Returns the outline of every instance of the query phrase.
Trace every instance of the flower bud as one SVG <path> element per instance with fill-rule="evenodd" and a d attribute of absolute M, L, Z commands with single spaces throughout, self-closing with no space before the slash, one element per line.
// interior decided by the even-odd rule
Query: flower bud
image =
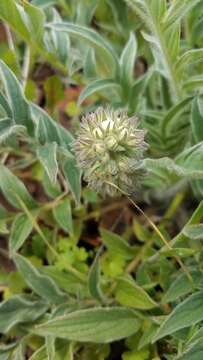
<path fill-rule="evenodd" d="M 120 194 L 118 188 L 130 194 L 135 192 L 138 185 L 143 174 L 143 170 L 141 170 L 141 165 L 144 151 L 146 150 L 147 146 L 144 140 L 145 131 L 138 128 L 138 122 L 136 117 L 128 118 L 126 111 L 115 111 L 108 109 L 99 108 L 93 113 L 88 114 L 82 118 L 81 126 L 79 131 L 77 140 L 74 141 L 73 146 L 78 163 L 84 174 L 84 178 L 91 188 L 103 195 L 115 196 Z"/>

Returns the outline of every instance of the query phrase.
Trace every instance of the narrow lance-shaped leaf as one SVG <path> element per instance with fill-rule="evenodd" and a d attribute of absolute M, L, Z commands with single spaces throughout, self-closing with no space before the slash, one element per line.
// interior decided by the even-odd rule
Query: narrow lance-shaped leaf
<path fill-rule="evenodd" d="M 11 254 L 17 251 L 24 243 L 30 234 L 33 226 L 31 220 L 24 214 L 18 214 L 12 224 L 11 235 L 10 234 L 9 245 L 9 249 Z"/>
<path fill-rule="evenodd" d="M 194 98 L 192 105 L 191 119 L 191 123 L 192 131 L 195 141 L 198 142 L 203 141 L 203 104 L 202 99 L 197 97 L 198 98 Z"/>
<path fill-rule="evenodd" d="M 32 3 L 36 6 L 44 8 L 48 7 L 55 4 L 56 2 L 57 4 L 57 0 L 33 0 Z"/>
<path fill-rule="evenodd" d="M 184 227 L 182 231 L 184 235 L 185 235 L 189 238 L 193 240 L 202 240 L 203 238 L 203 224 L 198 224 L 196 225 L 189 225 Z"/>
<path fill-rule="evenodd" d="M 172 283 L 168 289 L 165 293 L 162 299 L 162 303 L 165 303 L 172 302 L 190 293 L 192 293 L 193 289 L 193 285 L 190 281 L 185 273 L 181 273 Z M 203 283 L 202 276 L 201 272 L 195 270 L 190 272 L 191 275 L 194 283 L 197 288 L 200 287 Z"/>
<path fill-rule="evenodd" d="M 0 5 L 0 18 L 7 22 L 12 29 L 16 32 L 25 40 L 31 43 L 35 40 L 38 44 L 41 42 L 44 29 L 44 24 L 45 16 L 42 10 L 32 4 L 25 2 L 23 7 L 14 0 L 1 0 Z"/>
<path fill-rule="evenodd" d="M 171 93 L 175 103 L 180 99 L 180 92 L 179 83 L 176 78 L 173 63 L 174 52 L 178 49 L 178 31 L 174 31 L 170 33 L 166 34 L 164 31 L 162 24 L 162 20 L 166 12 L 166 0 L 159 0 L 153 1 L 149 0 L 125 0 L 135 11 L 139 17 L 143 20 L 148 31 L 142 33 L 145 39 L 150 43 L 151 47 L 156 63 L 157 71 L 158 71 L 169 80 Z M 168 42 L 169 40 L 173 47 L 172 53 L 169 51 L 170 47 L 168 47 Z"/>
<path fill-rule="evenodd" d="M 187 79 L 183 84 L 183 88 L 187 91 L 197 91 L 202 89 L 203 87 L 203 77 L 202 75 L 198 75 L 196 76 L 191 76 L 188 81 Z"/>
<path fill-rule="evenodd" d="M 71 148 L 71 144 L 74 138 L 73 137 L 70 132 L 55 122 L 54 121 L 49 115 L 49 114 L 42 109 L 36 105 L 31 103 L 30 105 L 33 121 L 35 122 L 36 126 L 36 130 L 35 135 L 40 143 L 44 145 L 46 143 L 51 142 L 55 142 L 59 145 L 65 148 L 70 150 Z"/>
<path fill-rule="evenodd" d="M 85 78 L 90 79 L 95 79 L 97 75 L 96 59 L 95 56 L 95 49 L 91 48 L 87 51 L 86 57 L 84 63 L 84 74 Z"/>
<path fill-rule="evenodd" d="M 54 45 L 55 51 L 56 51 L 61 62 L 65 65 L 66 65 L 69 57 L 70 51 L 70 43 L 69 34 L 66 32 L 60 32 L 53 29 L 50 33 L 51 38 Z M 59 14 L 54 7 L 52 10 L 52 20 L 53 22 L 62 23 L 63 21 Z"/>
<path fill-rule="evenodd" d="M 42 165 L 45 169 L 46 172 L 49 177 L 51 182 L 56 183 L 57 179 L 58 170 L 57 153 L 57 145 L 54 141 L 54 143 L 50 143 L 46 144 L 43 146 L 38 146 L 37 149 L 37 156 Z"/>
<path fill-rule="evenodd" d="M 46 339 L 46 345 L 47 359 L 50 360 L 54 360 L 55 356 L 55 336 L 47 336 Z"/>
<path fill-rule="evenodd" d="M 95 308 L 76 311 L 64 316 L 59 317 L 36 327 L 36 333 L 43 336 L 56 335 L 60 338 L 64 338 L 75 341 L 82 342 L 105 343 L 112 342 L 130 336 L 138 331 L 139 327 L 139 322 L 137 319 L 136 315 L 132 310 L 124 308 L 119 308 L 115 307 L 111 308 Z"/>
<path fill-rule="evenodd" d="M 67 157 L 63 162 L 63 171 L 65 178 L 67 181 L 70 189 L 73 195 L 76 202 L 79 203 L 80 203 L 81 186 L 81 172 L 76 163 L 76 161 L 74 157 L 73 156 L 71 157 Z"/>
<path fill-rule="evenodd" d="M 0 92 L 0 104 L 4 110 L 6 114 L 8 117 L 8 118 L 12 119 L 13 123 L 14 123 L 14 122 L 12 118 L 12 111 L 8 102 L 4 95 Z"/>
<path fill-rule="evenodd" d="M 99 302 L 103 302 L 104 300 L 104 295 L 102 292 L 100 285 L 100 264 L 99 260 L 100 256 L 100 251 L 99 251 L 96 256 L 94 261 L 90 269 L 88 277 L 88 285 L 89 291 L 92 297 L 99 301 Z"/>
<path fill-rule="evenodd" d="M 0 18 L 9 23 L 10 26 L 20 35 L 26 40 L 29 40 L 29 31 L 27 27 L 27 25 L 23 19 L 21 9 L 23 12 L 23 8 L 17 4 L 14 0 L 1 0 L 0 3 Z"/>
<path fill-rule="evenodd" d="M 162 128 L 163 135 L 166 136 L 169 131 L 169 129 L 174 120 L 178 116 L 184 111 L 192 100 L 192 97 L 188 97 L 181 101 L 170 109 L 169 110 L 164 117 L 163 117 L 161 126 Z"/>
<path fill-rule="evenodd" d="M 16 264 L 18 270 L 23 277 L 25 281 L 31 289 L 43 298 L 50 302 L 55 304 L 59 304 L 63 302 L 66 298 L 62 292 L 59 289 L 53 280 L 49 277 L 40 273 L 38 269 L 33 266 L 27 259 L 20 255 L 15 255 L 14 260 Z"/>
<path fill-rule="evenodd" d="M 163 21 L 165 28 L 166 29 L 167 29 L 172 26 L 177 22 L 181 22 L 179 21 L 186 15 L 188 11 L 192 9 L 200 0 L 174 0 L 169 8 Z"/>
<path fill-rule="evenodd" d="M 116 295 L 116 300 L 122 305 L 138 309 L 146 310 L 151 309 L 157 306 L 157 305 L 153 299 L 144 290 L 133 281 L 131 279 L 125 278 L 120 278 L 117 283 L 116 292 L 115 297 Z"/>
<path fill-rule="evenodd" d="M 11 171 L 4 166 L 0 164 L 0 188 L 3 193 L 5 197 L 14 207 L 19 208 L 21 209 L 21 205 L 19 203 L 17 199 L 17 196 L 25 203 L 27 207 L 31 209 L 36 207 L 36 203 L 35 202 L 30 195 L 25 186 L 15 175 L 13 175 Z"/>
<path fill-rule="evenodd" d="M 119 93 L 120 91 L 121 93 L 121 86 L 113 79 L 99 79 L 92 82 L 84 88 L 79 97 L 78 102 L 80 104 L 88 97 L 97 92 L 105 91 L 107 89 L 114 90 Z"/>
<path fill-rule="evenodd" d="M 132 84 L 133 80 L 133 75 L 134 71 L 135 61 L 137 50 L 137 42 L 134 34 L 132 33 L 131 33 L 128 41 L 121 55 L 120 61 L 121 73 L 121 78 L 123 83 L 127 85 L 128 83 L 128 85 Z"/>
<path fill-rule="evenodd" d="M 9 103 L 10 107 L 12 111 L 13 118 L 16 124 L 25 126 L 29 134 L 32 135 L 34 130 L 34 125 L 31 116 L 29 105 L 24 96 L 20 85 L 16 77 L 5 63 L 1 60 L 0 61 L 0 78 L 3 82 L 6 93 Z"/>
<path fill-rule="evenodd" d="M 50 28 L 54 29 L 58 31 L 64 31 L 83 39 L 86 40 L 97 47 L 106 52 L 109 57 L 112 61 L 116 68 L 118 68 L 118 60 L 117 55 L 110 43 L 97 32 L 87 27 L 67 22 L 62 22 L 64 23 L 53 23 L 46 26 Z"/>
<path fill-rule="evenodd" d="M 63 229 L 70 234 L 73 234 L 73 230 L 72 213 L 70 200 L 67 198 L 62 201 L 55 207 L 54 206 L 53 213 L 54 217 L 57 222 L 62 228 Z"/>
<path fill-rule="evenodd" d="M 183 72 L 185 71 L 187 66 L 193 65 L 198 62 L 203 61 L 203 49 L 194 49 L 186 52 L 178 59 L 175 65 L 175 68 L 177 73 L 183 71 Z"/>
<path fill-rule="evenodd" d="M 37 300 L 33 301 L 30 297 L 26 296 L 22 296 L 16 295 L 0 304 L 0 333 L 5 333 L 9 331 L 12 327 L 19 323 L 26 322 L 30 322 L 35 320 L 41 316 L 47 309 L 47 304 L 41 301 Z"/>
<path fill-rule="evenodd" d="M 1 144 L 11 137 L 13 134 L 13 136 L 15 135 L 22 134 L 26 132 L 26 128 L 24 126 L 20 125 L 15 125 L 12 120 L 12 119 L 5 118 L 0 120 L 0 144 Z"/>
<path fill-rule="evenodd" d="M 181 329 L 194 325 L 203 320 L 203 291 L 195 293 L 178 305 L 161 325 L 156 334 L 153 341 L 156 341 Z"/>
<path fill-rule="evenodd" d="M 203 355 L 203 335 L 202 337 L 195 341 L 191 343 L 181 355 L 176 358 L 176 360 L 198 360 L 202 359 Z"/>
<path fill-rule="evenodd" d="M 37 45 L 43 46 L 43 39 L 45 20 L 45 16 L 44 12 L 40 8 L 33 5 L 33 3 L 27 2 L 25 2 L 24 7 L 25 13 L 28 18 L 28 25 L 30 37 L 30 42 L 33 42 L 33 39 Z"/>
<path fill-rule="evenodd" d="M 123 238 L 118 235 L 105 229 L 100 229 L 102 240 L 105 245 L 110 252 L 115 253 L 127 259 L 129 259 L 133 258 L 135 254 L 134 249 L 134 248 L 129 245 Z"/>

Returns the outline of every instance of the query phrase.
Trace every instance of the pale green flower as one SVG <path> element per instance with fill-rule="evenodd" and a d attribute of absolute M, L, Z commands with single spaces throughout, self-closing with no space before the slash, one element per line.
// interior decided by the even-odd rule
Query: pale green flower
<path fill-rule="evenodd" d="M 136 117 L 128 118 L 127 112 L 119 110 L 115 111 L 108 109 L 98 108 L 94 113 L 90 113 L 83 117 L 79 131 L 77 140 L 74 142 L 73 147 L 80 167 L 83 171 L 85 179 L 90 187 L 104 196 L 106 195 L 115 196 L 119 194 L 117 187 L 128 193 L 135 193 L 140 182 L 140 177 L 143 177 L 142 161 L 143 153 L 147 146 L 144 140 L 145 131 L 138 128 L 138 121 Z M 111 185 L 113 183 L 115 187 Z"/>

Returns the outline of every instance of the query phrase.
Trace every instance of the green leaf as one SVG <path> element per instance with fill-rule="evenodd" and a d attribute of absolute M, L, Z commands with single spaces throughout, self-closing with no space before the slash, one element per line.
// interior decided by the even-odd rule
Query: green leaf
<path fill-rule="evenodd" d="M 47 358 L 46 345 L 44 345 L 42 346 L 33 353 L 29 360 L 47 360 Z"/>
<path fill-rule="evenodd" d="M 197 97 L 198 98 L 194 98 L 192 105 L 191 119 L 191 123 L 192 131 L 194 138 L 196 142 L 203 141 L 203 104 L 202 99 Z"/>
<path fill-rule="evenodd" d="M 7 117 L 11 119 L 12 119 L 12 111 L 8 102 L 4 95 L 0 92 L 0 104 L 4 110 L 5 111 L 5 115 L 9 116 Z"/>
<path fill-rule="evenodd" d="M 9 233 L 9 232 L 6 221 L 4 220 L 0 220 L 0 234 L 4 234 L 4 235 Z"/>
<path fill-rule="evenodd" d="M 4 119 L 0 119 L 0 144 L 2 144 L 3 143 L 13 135 L 13 136 L 18 134 L 22 134 L 26 132 L 26 128 L 23 126 L 19 125 L 15 125 L 11 119 L 5 118 Z"/>
<path fill-rule="evenodd" d="M 163 21 L 166 29 L 170 27 L 181 20 L 184 16 L 201 0 L 174 0 L 169 8 L 165 17 Z"/>
<path fill-rule="evenodd" d="M 2 344 L 1 346 L 0 344 L 0 360 L 9 360 L 10 356 L 13 352 L 15 349 L 17 345 L 16 342 L 15 343 L 11 343 L 7 345 Z"/>
<path fill-rule="evenodd" d="M 49 143 L 44 145 L 45 146 L 38 146 L 37 149 L 36 154 L 37 152 L 37 156 L 42 165 L 45 169 L 49 177 L 51 182 L 56 183 L 57 179 L 58 170 L 57 153 L 57 145 L 54 141 L 53 143 Z"/>
<path fill-rule="evenodd" d="M 187 341 L 187 346 L 191 346 L 190 345 L 198 340 L 203 337 L 203 327 L 199 327 L 201 328 L 195 329 L 194 335 L 193 333 L 192 337 L 189 338 L 189 341 Z"/>
<path fill-rule="evenodd" d="M 45 22 L 45 15 L 43 11 L 39 8 L 28 2 L 25 2 L 24 7 L 25 12 L 28 18 L 29 23 L 28 27 L 30 36 L 30 42 L 31 42 L 35 41 L 38 45 L 42 45 L 43 47 L 43 38 Z M 21 12 L 22 14 L 22 9 Z"/>
<path fill-rule="evenodd" d="M 82 285 L 81 281 L 75 276 L 72 273 L 66 272 L 60 270 L 55 266 L 43 266 L 41 270 L 42 272 L 52 278 L 60 288 L 66 292 L 66 293 L 71 294 L 77 295 L 81 291 Z"/>
<path fill-rule="evenodd" d="M 129 245 L 123 238 L 116 234 L 105 229 L 100 229 L 100 231 L 103 243 L 105 244 L 107 248 L 111 253 L 116 254 L 128 260 L 132 259 L 135 255 L 135 253 L 134 248 Z"/>
<path fill-rule="evenodd" d="M 20 343 L 17 347 L 12 355 L 13 355 L 13 360 L 24 360 L 25 356 L 25 348 L 23 343 Z"/>
<path fill-rule="evenodd" d="M 61 195 L 61 187 L 58 181 L 57 182 L 56 184 L 52 183 L 50 180 L 50 179 L 45 171 L 44 169 L 44 171 L 42 180 L 42 184 L 45 192 L 50 198 L 54 199 L 59 196 Z"/>
<path fill-rule="evenodd" d="M 147 4 L 145 0 L 144 1 L 140 0 L 125 0 L 127 4 L 131 7 L 142 20 L 147 28 L 150 30 L 153 26 L 153 24 L 151 20 L 150 14 L 148 12 Z"/>
<path fill-rule="evenodd" d="M 30 35 L 29 34 L 29 30 L 28 30 L 26 22 L 24 21 L 25 17 L 23 19 L 23 15 L 22 13 L 24 12 L 22 6 L 17 5 L 15 1 L 13 0 L 2 0 L 0 3 L 0 16 L 4 21 L 8 22 L 11 27 L 21 35 L 24 39 L 28 40 Z"/>
<path fill-rule="evenodd" d="M 183 72 L 187 69 L 184 69 L 188 66 L 193 65 L 198 62 L 203 61 L 203 49 L 191 49 L 193 50 L 189 50 L 182 55 L 177 61 L 175 65 L 176 71 L 177 73 L 182 71 Z"/>
<path fill-rule="evenodd" d="M 70 43 L 69 34 L 66 32 L 61 32 L 57 31 L 54 29 L 52 29 L 49 34 L 50 34 L 53 45 L 53 52 L 56 53 L 61 62 L 65 65 L 67 65 L 69 57 L 70 57 Z M 61 17 L 54 7 L 53 9 L 52 7 L 52 22 L 62 23 L 63 22 Z M 70 73 L 70 68 L 69 71 Z"/>
<path fill-rule="evenodd" d="M 129 108 L 132 109 L 132 113 L 134 113 L 137 107 L 140 103 L 141 98 L 142 98 L 152 76 L 153 73 L 153 69 L 149 69 L 147 73 L 142 76 L 139 77 L 133 84 L 131 88 L 130 95 L 129 104 Z"/>
<path fill-rule="evenodd" d="M 163 135 L 166 135 L 170 128 L 171 127 L 171 123 L 176 120 L 177 122 L 177 116 L 181 116 L 180 115 L 186 108 L 190 103 L 192 99 L 192 97 L 187 97 L 187 98 L 181 101 L 176 105 L 169 109 L 169 110 L 163 118 L 162 121 L 162 129 Z"/>
<path fill-rule="evenodd" d="M 50 303 L 59 304 L 65 301 L 66 297 L 64 295 L 59 289 L 53 280 L 49 277 L 40 273 L 38 269 L 33 266 L 27 259 L 20 255 L 15 254 L 14 259 L 18 270 L 27 284 L 32 290 L 43 298 L 50 302 Z"/>
<path fill-rule="evenodd" d="M 73 227 L 72 216 L 71 203 L 69 199 L 67 198 L 62 201 L 55 207 L 54 206 L 53 213 L 54 217 L 57 222 L 62 229 L 70 234 L 73 234 Z"/>
<path fill-rule="evenodd" d="M 33 42 L 33 39 L 37 40 L 41 40 L 43 32 L 44 22 L 45 17 L 43 11 L 38 8 L 26 2 L 23 6 L 19 5 L 13 0 L 1 0 L 0 7 L 0 17 L 10 25 L 14 31 L 15 31 L 21 36 L 22 36 L 25 41 Z"/>
<path fill-rule="evenodd" d="M 148 360 L 149 358 L 150 353 L 148 349 L 143 349 L 141 350 L 133 350 L 127 351 L 122 354 L 122 360 Z"/>
<path fill-rule="evenodd" d="M 28 2 L 23 2 L 23 6 L 22 6 L 14 0 L 2 0 L 0 4 L 0 18 L 4 21 L 8 23 L 11 28 L 27 42 L 48 61 L 54 66 L 61 70 L 64 73 L 66 73 L 66 69 L 58 60 L 56 54 L 51 53 L 46 50 L 45 45 L 43 40 L 44 30 L 45 16 L 43 10 L 38 7 L 34 6 Z"/>
<path fill-rule="evenodd" d="M 147 33 L 142 31 L 142 34 L 146 40 L 150 43 L 152 51 L 156 64 L 156 68 L 158 72 L 159 72 L 170 81 L 170 86 L 171 94 L 174 100 L 174 101 L 178 101 L 180 97 L 180 91 L 178 79 L 176 78 L 174 69 L 173 65 L 174 61 L 174 56 L 177 52 L 179 45 L 179 31 L 178 27 L 174 27 L 173 31 L 167 33 L 164 29 L 162 25 L 162 21 L 166 11 L 167 5 L 166 0 L 125 0 L 135 11 L 139 17 L 143 20 L 146 28 L 147 28 Z M 169 42 L 171 46 L 168 46 L 168 42 Z"/>
<path fill-rule="evenodd" d="M 185 300 L 177 306 L 175 308 L 172 312 L 161 325 L 156 334 L 153 340 L 154 342 L 181 329 L 194 325 L 203 320 L 203 290 L 190 296 Z"/>
<path fill-rule="evenodd" d="M 84 64 L 84 72 L 85 78 L 90 79 L 95 79 L 97 75 L 96 61 L 95 54 L 95 50 L 91 48 L 87 51 L 87 52 Z"/>
<path fill-rule="evenodd" d="M 194 179 L 196 176 L 198 179 L 198 173 L 202 179 L 201 175 L 203 168 L 203 142 L 200 142 L 195 145 L 186 149 L 176 157 L 176 164 L 181 167 L 186 169 L 187 173 L 188 171 L 188 177 L 190 173 L 194 175 Z"/>
<path fill-rule="evenodd" d="M 157 331 L 157 325 L 156 325 L 153 323 L 151 323 L 149 327 L 146 329 L 145 330 L 139 341 L 138 349 L 141 349 L 147 345 L 151 344 L 152 340 L 154 336 Z"/>
<path fill-rule="evenodd" d="M 100 256 L 100 252 L 98 252 L 92 265 L 89 272 L 88 279 L 88 285 L 89 291 L 92 297 L 99 301 L 99 302 L 103 302 L 104 298 L 100 285 L 100 261 L 99 263 Z"/>
<path fill-rule="evenodd" d="M 4 166 L 0 164 L 0 188 L 4 195 L 7 200 L 16 208 L 21 209 L 21 206 L 18 201 L 16 196 L 17 194 L 26 205 L 27 207 L 31 209 L 36 207 L 36 204 L 28 192 L 23 183 Z"/>
<path fill-rule="evenodd" d="M 183 257 L 189 257 L 195 254 L 196 251 L 197 253 L 197 250 L 189 248 L 174 248 L 170 249 L 161 251 L 160 255 L 166 257 L 172 257 L 176 256 Z"/>
<path fill-rule="evenodd" d="M 11 233 L 9 241 L 9 247 L 10 253 L 14 253 L 18 251 L 18 250 L 24 243 L 30 234 L 32 230 L 33 225 L 29 218 L 24 214 L 18 214 L 15 218 L 12 224 Z"/>
<path fill-rule="evenodd" d="M 46 347 L 47 359 L 50 360 L 54 360 L 55 358 L 56 353 L 55 350 L 55 337 L 51 336 L 47 336 L 46 339 Z"/>
<path fill-rule="evenodd" d="M 91 44 L 92 44 L 105 52 L 109 57 L 116 68 L 118 68 L 118 58 L 116 53 L 113 48 L 108 41 L 97 32 L 94 30 L 87 27 L 67 22 L 62 22 L 64 23 L 53 23 L 46 26 L 49 28 L 54 29 L 58 31 L 64 31 L 76 36 L 84 40 L 86 40 Z"/>
<path fill-rule="evenodd" d="M 0 304 L 0 333 L 7 333 L 11 328 L 17 324 L 21 323 L 30 322 L 34 321 L 44 314 L 47 309 L 47 305 L 43 302 L 39 300 L 33 300 L 28 296 L 20 296 L 16 295 Z"/>
<path fill-rule="evenodd" d="M 198 44 L 202 37 L 203 31 L 203 26 L 202 28 L 203 23 L 203 20 L 201 16 L 200 19 L 198 15 L 196 15 L 195 20 L 196 20 L 198 16 L 199 20 L 200 21 L 194 21 L 192 29 L 191 38 L 191 39 L 193 43 L 197 43 Z"/>
<path fill-rule="evenodd" d="M 124 84 L 128 85 L 132 85 L 133 79 L 135 62 L 137 51 L 137 42 L 134 33 L 131 33 L 128 41 L 122 52 L 120 60 L 121 74 L 121 79 Z"/>
<path fill-rule="evenodd" d="M 73 360 L 72 347 L 71 343 L 69 343 L 66 341 L 59 339 L 58 339 L 55 346 L 56 348 L 56 354 L 54 360 Z M 47 360 L 47 355 L 46 346 L 44 345 L 37 350 L 33 353 L 29 360 Z"/>
<path fill-rule="evenodd" d="M 32 1 L 33 5 L 44 8 L 48 7 L 57 3 L 57 0 L 34 0 Z"/>
<path fill-rule="evenodd" d="M 162 303 L 165 303 L 172 302 L 190 293 L 192 293 L 193 289 L 193 286 L 189 280 L 187 274 L 183 273 L 178 276 L 172 283 L 169 288 L 164 295 L 162 299 Z M 190 271 L 190 273 L 195 284 L 197 288 L 201 286 L 201 284 L 203 284 L 201 272 L 194 270 L 195 271 Z"/>
<path fill-rule="evenodd" d="M 182 231 L 184 235 L 185 235 L 189 238 L 193 240 L 202 240 L 203 238 L 203 224 L 200 224 L 196 225 L 189 225 L 184 227 L 183 231 Z"/>
<path fill-rule="evenodd" d="M 165 37 L 165 41 L 167 45 L 167 46 L 170 50 L 170 58 L 172 62 L 175 62 L 178 56 L 180 49 L 181 28 L 180 24 L 176 24 L 178 25 L 173 26 L 173 28 L 166 32 Z M 175 68 L 177 71 L 176 67 Z"/>
<path fill-rule="evenodd" d="M 36 124 L 36 136 L 39 142 L 43 145 L 50 142 L 55 142 L 60 146 L 66 149 L 71 150 L 71 143 L 72 143 L 74 139 L 72 135 L 64 128 L 58 124 L 49 116 L 47 112 L 46 112 L 35 104 L 30 104 L 31 111 L 32 113 L 32 117 L 34 121 Z"/>
<path fill-rule="evenodd" d="M 203 358 L 203 335 L 202 337 L 190 344 L 190 346 L 185 350 L 183 354 L 177 357 L 176 360 L 199 360 Z"/>
<path fill-rule="evenodd" d="M 150 296 L 149 296 L 145 290 L 144 290 L 139 286 L 131 279 L 125 278 L 122 278 L 118 279 L 115 296 L 117 301 L 122 305 L 138 309 L 144 310 L 148 310 L 153 308 L 157 306 L 157 305 Z"/>
<path fill-rule="evenodd" d="M 9 105 L 12 111 L 13 118 L 16 124 L 25 126 L 29 134 L 32 135 L 34 130 L 34 125 L 31 116 L 29 105 L 24 96 L 20 85 L 16 77 L 15 76 L 6 64 L 1 60 L 0 61 L 0 77 L 3 83 L 6 93 L 8 99 Z"/>
<path fill-rule="evenodd" d="M 203 88 L 203 76 L 199 75 L 195 76 L 191 76 L 188 80 L 183 83 L 183 88 L 188 91 L 198 91 L 198 90 Z"/>
<path fill-rule="evenodd" d="M 67 157 L 67 159 L 63 161 L 63 171 L 65 178 L 67 181 L 70 189 L 72 193 L 77 204 L 81 203 L 80 202 L 81 188 L 81 172 L 76 163 L 75 159 L 72 157 Z"/>
<path fill-rule="evenodd" d="M 71 340 L 81 342 L 106 343 L 125 338 L 130 336 L 138 331 L 139 327 L 139 323 L 134 312 L 129 309 L 115 307 L 113 308 L 95 308 L 76 311 L 64 316 L 62 316 L 36 327 L 36 334 L 44 336 L 57 334 L 57 337 Z"/>
<path fill-rule="evenodd" d="M 99 79 L 92 82 L 84 88 L 80 94 L 78 101 L 79 104 L 81 104 L 86 98 L 90 96 L 96 92 L 100 92 L 105 90 L 108 89 L 113 90 L 120 91 L 121 89 L 120 85 L 113 79 Z"/>

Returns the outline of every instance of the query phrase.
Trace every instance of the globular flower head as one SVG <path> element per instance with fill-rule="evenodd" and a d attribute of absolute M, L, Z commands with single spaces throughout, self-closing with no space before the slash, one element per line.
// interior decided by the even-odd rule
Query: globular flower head
<path fill-rule="evenodd" d="M 88 182 L 89 186 L 104 196 L 106 195 L 115 196 L 119 194 L 118 188 L 129 194 L 135 192 L 143 174 L 141 167 L 141 162 L 143 157 L 143 153 L 147 146 L 144 140 L 145 131 L 138 128 L 138 121 L 136 117 L 128 118 L 127 112 L 118 110 L 114 111 L 109 109 L 98 108 L 95 112 L 83 116 L 77 140 L 74 141 L 73 146 L 80 167 L 84 173 L 84 179 Z"/>

